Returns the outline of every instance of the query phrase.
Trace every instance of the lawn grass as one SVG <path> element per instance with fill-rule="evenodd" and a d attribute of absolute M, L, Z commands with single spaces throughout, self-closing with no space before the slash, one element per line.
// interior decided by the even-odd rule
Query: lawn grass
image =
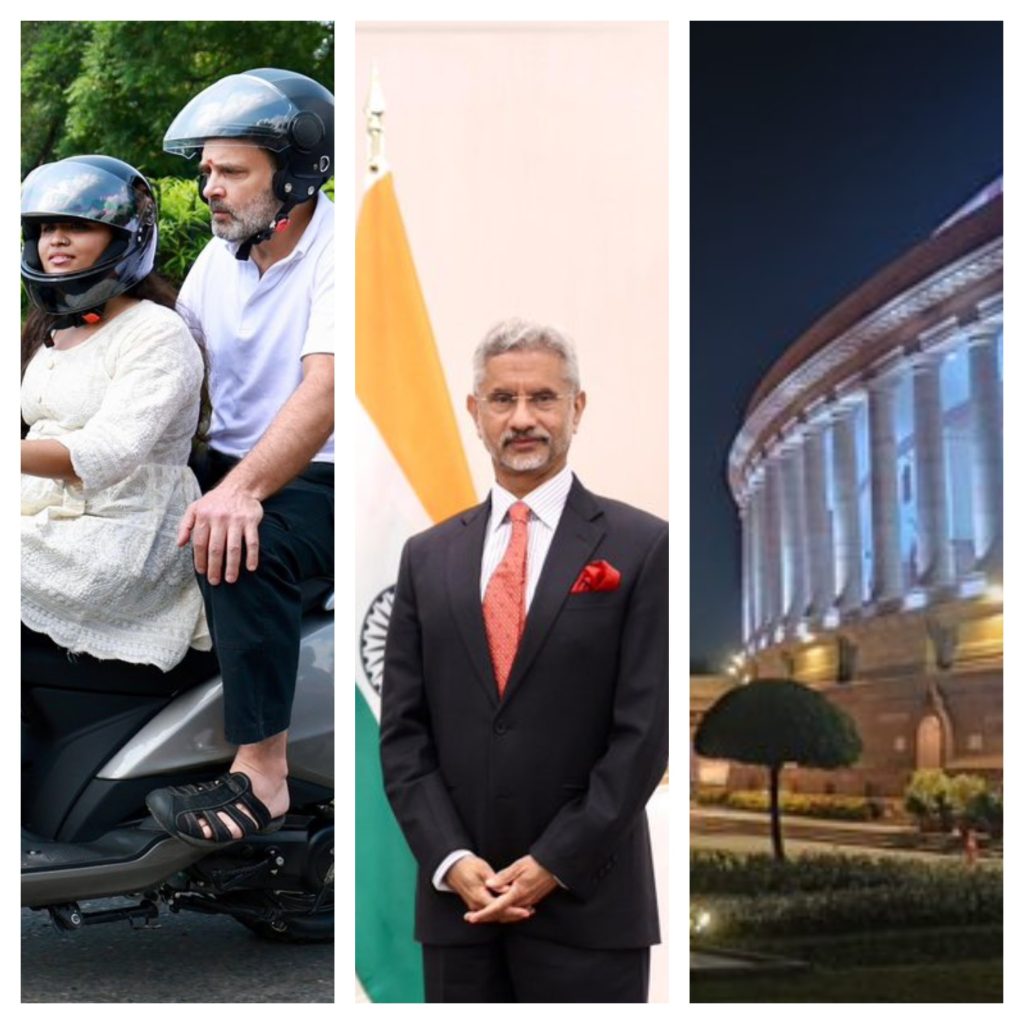
<path fill-rule="evenodd" d="M 1002 959 L 977 961 L 961 961 L 920 964 L 835 968 L 814 967 L 803 973 L 778 976 L 756 976 L 748 978 L 691 979 L 690 1002 L 819 1002 L 823 1003 L 906 1002 L 1002 1002 Z"/>
<path fill-rule="evenodd" d="M 1001 925 L 964 926 L 860 932 L 835 935 L 806 935 L 761 937 L 753 936 L 726 944 L 737 951 L 749 950 L 756 953 L 811 963 L 818 967 L 843 969 L 855 967 L 908 965 L 912 964 L 931 965 L 941 962 L 1000 960 L 1003 955 L 1003 931 Z"/>

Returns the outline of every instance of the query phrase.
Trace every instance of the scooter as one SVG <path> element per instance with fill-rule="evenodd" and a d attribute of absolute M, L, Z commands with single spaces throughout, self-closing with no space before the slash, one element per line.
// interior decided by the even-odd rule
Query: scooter
<path fill-rule="evenodd" d="M 156 684 L 102 678 L 83 687 L 61 651 L 22 660 L 22 906 L 46 912 L 61 931 L 118 921 L 144 927 L 156 921 L 162 905 L 171 911 L 229 915 L 265 938 L 308 942 L 333 940 L 334 846 L 333 581 L 322 580 L 303 585 L 304 611 L 298 675 L 288 745 L 291 807 L 281 830 L 205 851 L 166 834 L 147 813 L 145 794 L 162 786 L 206 781 L 228 768 L 234 753 L 223 737 L 222 687 L 214 654 L 193 651 Z M 82 904 L 108 897 L 125 897 L 128 903 L 94 910 Z"/>

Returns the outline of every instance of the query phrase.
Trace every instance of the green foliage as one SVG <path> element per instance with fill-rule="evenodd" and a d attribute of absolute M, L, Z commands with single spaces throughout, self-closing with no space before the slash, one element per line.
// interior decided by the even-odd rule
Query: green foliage
<path fill-rule="evenodd" d="M 904 793 L 904 804 L 908 812 L 916 818 L 921 829 L 928 831 L 940 830 L 949 831 L 957 826 L 985 830 L 996 836 L 1002 835 L 1002 796 L 990 789 L 986 780 L 979 775 L 961 774 L 951 777 L 940 769 L 923 769 L 915 772 Z"/>
<path fill-rule="evenodd" d="M 786 893 L 752 897 L 722 897 L 711 900 L 700 908 L 710 915 L 708 935 L 719 941 L 742 935 L 832 934 L 888 928 L 908 928 L 995 923 L 1002 922 L 1002 875 L 991 871 L 979 870 L 965 874 L 954 888 L 927 878 L 892 886 L 880 886 L 869 891 L 849 890 Z"/>
<path fill-rule="evenodd" d="M 915 772 L 904 793 L 904 803 L 907 811 L 918 819 L 922 826 L 937 827 L 947 831 L 952 827 L 952 805 L 950 797 L 950 779 L 941 769 L 923 769 Z"/>
<path fill-rule="evenodd" d="M 710 920 L 704 931 L 708 941 L 728 941 L 767 935 L 790 936 L 861 932 L 884 928 L 905 928 L 998 923 L 1002 921 L 1002 871 L 998 868 L 971 867 L 958 863 L 826 855 L 803 856 L 785 863 L 766 856 L 746 856 L 717 852 L 695 852 L 691 854 L 691 916 L 707 914 Z"/>
<path fill-rule="evenodd" d="M 67 91 L 78 76 L 91 31 L 88 22 L 28 22 L 21 23 L 21 101 L 22 107 L 21 170 L 22 178 L 32 168 L 51 159 L 60 140 L 68 110 Z"/>
<path fill-rule="evenodd" d="M 955 814 L 958 820 L 965 821 L 970 818 L 972 809 L 977 806 L 978 802 L 988 791 L 988 784 L 982 776 L 968 774 L 958 774 L 950 779 L 949 791 L 950 799 Z"/>
<path fill-rule="evenodd" d="M 723 851 L 691 851 L 690 866 L 691 895 L 755 895 L 897 888 L 902 885 L 925 884 L 955 888 L 979 869 L 970 867 L 959 861 L 927 860 L 840 854 L 806 854 L 782 863 L 766 854 L 740 854 Z"/>
<path fill-rule="evenodd" d="M 188 271 L 211 237 L 209 209 L 200 198 L 194 179 L 161 178 L 152 182 L 158 198 L 159 216 L 159 245 L 157 269 L 177 287 L 181 285 Z"/>
<path fill-rule="evenodd" d="M 22 177 L 36 165 L 79 153 L 105 153 L 127 161 L 150 177 L 182 174 L 183 159 L 162 152 L 162 138 L 172 119 L 189 99 L 223 76 L 257 67 L 283 67 L 308 75 L 333 92 L 333 22 L 266 21 L 220 22 L 172 21 L 97 21 L 89 22 L 22 22 Z"/>
<path fill-rule="evenodd" d="M 987 789 L 972 798 L 965 811 L 965 818 L 971 827 L 986 831 L 995 839 L 1001 839 L 1003 834 L 1003 801 L 1002 794 Z"/>
<path fill-rule="evenodd" d="M 862 797 L 824 794 L 798 794 L 780 791 L 780 811 L 785 814 L 834 820 L 857 821 L 869 821 L 881 817 L 883 808 L 880 802 Z M 735 810 L 764 812 L 769 810 L 769 797 L 765 791 L 739 790 L 730 792 L 722 791 L 697 791 L 696 800 L 697 804 L 724 806 Z"/>
<path fill-rule="evenodd" d="M 694 746 L 701 756 L 769 766 L 793 763 L 808 767 L 833 768 L 854 763 L 861 753 L 861 742 L 853 720 L 817 691 L 793 680 L 763 679 L 728 691 L 708 710 L 696 732 Z"/>

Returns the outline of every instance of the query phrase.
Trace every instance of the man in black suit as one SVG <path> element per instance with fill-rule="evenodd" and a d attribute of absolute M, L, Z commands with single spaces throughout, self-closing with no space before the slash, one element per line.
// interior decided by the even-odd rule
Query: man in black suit
<path fill-rule="evenodd" d="M 474 391 L 466 403 L 494 465 L 496 483 L 487 501 L 408 540 L 403 552 L 386 646 L 381 727 L 381 760 L 389 800 L 419 865 L 415 935 L 422 944 L 428 1002 L 646 1002 L 650 945 L 659 941 L 654 875 L 645 807 L 667 764 L 667 523 L 633 507 L 588 493 L 567 467 L 567 453 L 586 404 L 572 343 L 553 328 L 511 320 L 489 331 L 474 356 Z"/>

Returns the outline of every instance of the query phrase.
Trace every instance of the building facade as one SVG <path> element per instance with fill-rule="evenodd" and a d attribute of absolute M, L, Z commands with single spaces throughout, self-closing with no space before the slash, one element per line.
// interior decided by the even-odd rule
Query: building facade
<path fill-rule="evenodd" d="M 929 237 L 859 287 L 792 345 L 759 385 L 729 456 L 729 478 L 742 526 L 743 677 L 790 677 L 815 685 L 856 719 L 864 744 L 863 758 L 856 767 L 839 773 L 790 772 L 791 787 L 871 794 L 899 793 L 915 767 L 934 767 L 999 776 L 1002 768 L 1002 349 L 1002 181 L 988 188 Z"/>

